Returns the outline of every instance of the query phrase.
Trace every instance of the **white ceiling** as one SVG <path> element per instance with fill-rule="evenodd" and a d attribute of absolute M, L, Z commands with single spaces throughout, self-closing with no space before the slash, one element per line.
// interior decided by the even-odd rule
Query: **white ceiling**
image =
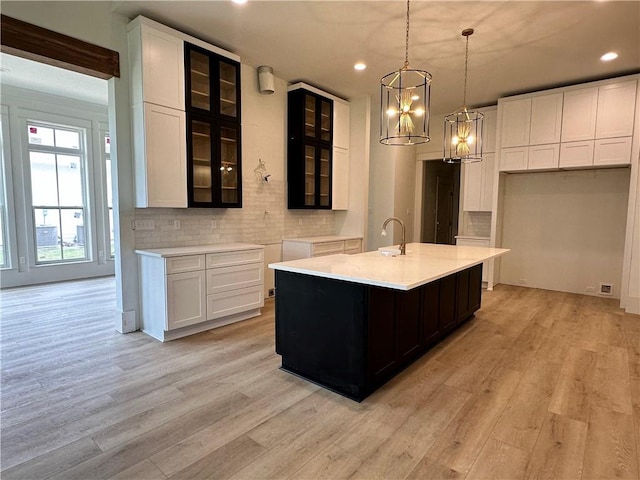
<path fill-rule="evenodd" d="M 434 113 L 447 113 L 462 105 L 465 39 L 459 33 L 471 26 L 476 32 L 470 39 L 468 106 L 492 105 L 502 96 L 640 71 L 640 1 L 504 1 L 442 1 L 412 0 L 411 8 L 409 60 L 412 67 L 432 72 L 432 108 Z M 254 66 L 271 65 L 276 76 L 290 82 L 302 80 L 346 98 L 368 95 L 378 96 L 380 77 L 402 66 L 404 57 L 406 2 L 402 0 L 336 1 L 293 0 L 289 1 L 251 0 L 242 6 L 228 0 L 208 1 L 127 1 L 113 1 L 113 11 L 130 18 L 142 14 L 238 54 L 244 63 Z M 13 83 L 29 88 L 57 88 L 56 94 L 87 95 L 94 102 L 106 101 L 106 82 L 98 80 L 85 86 L 86 77 L 79 74 L 61 77 L 55 66 L 43 73 L 15 58 L 2 55 L 2 68 L 9 67 L 12 72 L 2 74 L 2 83 Z M 608 63 L 599 62 L 599 56 L 612 49 L 620 54 L 618 59 Z M 369 67 L 363 72 L 354 71 L 353 63 L 364 61 Z"/>

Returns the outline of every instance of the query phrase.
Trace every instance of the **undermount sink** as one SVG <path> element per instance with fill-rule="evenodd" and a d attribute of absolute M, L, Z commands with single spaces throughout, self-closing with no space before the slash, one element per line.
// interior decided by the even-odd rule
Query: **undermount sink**
<path fill-rule="evenodd" d="M 399 248 L 387 247 L 381 247 L 377 250 L 381 256 L 389 256 L 393 257 L 397 256 L 401 254 L 401 252 Z"/>

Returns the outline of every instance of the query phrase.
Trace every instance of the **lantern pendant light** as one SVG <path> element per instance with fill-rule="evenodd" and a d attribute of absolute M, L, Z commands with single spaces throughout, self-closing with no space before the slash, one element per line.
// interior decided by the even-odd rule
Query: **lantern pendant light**
<path fill-rule="evenodd" d="M 468 51 L 469 37 L 474 33 L 473 29 L 469 28 L 462 31 L 462 36 L 466 37 L 465 62 L 463 106 L 454 112 L 444 117 L 444 156 L 443 161 L 450 164 L 469 163 L 478 162 L 482 161 L 482 153 L 483 113 L 467 109 L 466 103 L 467 76 L 468 58 Z"/>
<path fill-rule="evenodd" d="M 409 19 L 410 7 L 409 0 L 407 0 L 405 55 L 405 62 L 401 68 L 382 77 L 380 89 L 381 104 L 380 121 L 380 143 L 387 145 L 412 145 L 429 142 L 430 92 L 431 74 L 427 71 L 410 68 L 408 59 L 409 37 Z"/>

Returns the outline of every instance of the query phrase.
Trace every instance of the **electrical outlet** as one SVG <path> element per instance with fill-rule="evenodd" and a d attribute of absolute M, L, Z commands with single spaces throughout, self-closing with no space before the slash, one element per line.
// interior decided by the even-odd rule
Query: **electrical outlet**
<path fill-rule="evenodd" d="M 175 219 L 173 225 L 175 230 L 177 230 L 181 229 L 181 220 L 177 219 Z"/>
<path fill-rule="evenodd" d="M 303 223 L 303 222 L 302 218 L 299 218 L 298 221 L 298 225 L 302 225 Z"/>
<path fill-rule="evenodd" d="M 134 223 L 134 228 L 135 230 L 146 231 L 150 231 L 155 229 L 155 224 L 154 220 L 135 220 Z"/>
<path fill-rule="evenodd" d="M 210 224 L 210 228 L 213 229 L 217 228 L 217 221 L 215 220 L 211 220 Z"/>
<path fill-rule="evenodd" d="M 103 258 L 104 256 L 104 252 L 103 250 L 99 250 L 99 258 Z"/>
<path fill-rule="evenodd" d="M 599 292 L 598 292 L 600 295 L 611 296 L 613 295 L 613 284 L 601 283 L 599 285 Z"/>
<path fill-rule="evenodd" d="M 270 297 L 270 298 L 275 296 L 275 288 L 271 288 L 269 289 L 268 290 L 268 297 Z"/>
<path fill-rule="evenodd" d="M 587 286 L 586 288 L 586 292 L 591 293 L 595 292 L 595 287 L 591 286 Z"/>
<path fill-rule="evenodd" d="M 519 284 L 522 285 L 527 285 L 527 280 L 525 279 L 519 279 Z"/>
<path fill-rule="evenodd" d="M 24 256 L 20 256 L 22 257 L 19 257 L 19 264 L 25 264 L 26 262 L 26 258 Z"/>

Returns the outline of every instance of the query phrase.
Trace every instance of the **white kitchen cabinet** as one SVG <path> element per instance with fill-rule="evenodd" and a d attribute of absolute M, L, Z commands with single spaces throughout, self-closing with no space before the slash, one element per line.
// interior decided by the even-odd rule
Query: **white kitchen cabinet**
<path fill-rule="evenodd" d="M 128 24 L 129 61 L 131 76 L 131 101 L 132 105 L 145 102 L 185 111 L 185 101 L 184 40 L 176 36 L 170 28 L 140 16 Z"/>
<path fill-rule="evenodd" d="M 181 247 L 138 251 L 140 268 L 141 327 L 144 332 L 161 341 L 171 340 L 256 316 L 260 314 L 260 309 L 264 304 L 264 250 L 262 246 L 247 244 L 222 244 L 200 247 Z"/>
<path fill-rule="evenodd" d="M 529 145 L 530 126 L 531 118 L 531 98 L 507 100 L 499 104 L 499 109 L 502 116 L 501 139 L 501 146 L 504 148 Z"/>
<path fill-rule="evenodd" d="M 562 117 L 563 93 L 536 96 L 531 99 L 531 117 L 530 126 L 529 145 L 538 145 L 556 143 L 560 143 Z"/>
<path fill-rule="evenodd" d="M 166 307 L 165 330 L 170 331 L 206 321 L 206 292 L 205 283 L 206 281 L 204 269 L 199 271 L 171 274 L 166 275 Z"/>
<path fill-rule="evenodd" d="M 563 168 L 589 167 L 593 165 L 594 141 L 590 141 L 561 143 L 559 167 Z"/>
<path fill-rule="evenodd" d="M 349 201 L 349 178 L 350 174 L 349 163 L 349 150 L 333 146 L 332 152 L 332 210 L 347 210 Z"/>
<path fill-rule="evenodd" d="M 134 158 L 136 207 L 141 208 L 150 207 L 187 208 L 186 139 L 185 112 L 149 103 L 140 103 L 132 108 L 134 128 L 133 147 Z"/>
<path fill-rule="evenodd" d="M 337 254 L 353 254 L 362 252 L 362 237 L 350 236 L 341 236 L 334 235 L 330 236 L 310 237 L 286 239 L 282 241 L 282 255 L 283 261 L 295 260 L 303 258 L 309 258 Z"/>
<path fill-rule="evenodd" d="M 497 144 L 496 146 L 497 120 L 497 106 L 478 109 L 484 114 L 482 139 L 483 157 L 485 153 L 492 153 L 496 152 Z"/>
<path fill-rule="evenodd" d="M 495 154 L 491 153 L 487 154 L 483 154 L 483 162 L 463 164 L 464 174 L 464 182 L 463 211 L 483 211 L 488 212 L 492 211 L 492 203 L 494 175 Z"/>
<path fill-rule="evenodd" d="M 350 145 L 350 105 L 346 102 L 336 98 L 334 98 L 333 109 L 333 141 L 332 146 L 348 150 Z"/>
<path fill-rule="evenodd" d="M 596 139 L 630 136 L 633 134 L 633 128 L 636 98 L 636 80 L 609 84 L 598 87 L 598 99 L 596 129 L 595 134 Z"/>
<path fill-rule="evenodd" d="M 523 146 L 524 147 L 503 148 L 500 153 L 500 160 L 499 171 L 518 171 L 527 170 L 528 165 L 529 147 Z"/>
<path fill-rule="evenodd" d="M 565 91 L 564 98 L 561 141 L 566 142 L 583 141 L 593 139 L 595 136 L 597 105 L 598 105 L 598 87 Z"/>
<path fill-rule="evenodd" d="M 594 151 L 593 166 L 603 166 L 626 165 L 630 164 L 631 159 L 632 137 L 625 137 L 621 138 L 613 138 L 596 140 L 594 146 Z"/>
<path fill-rule="evenodd" d="M 529 147 L 528 162 L 527 170 L 542 170 L 558 168 L 559 164 L 560 143 L 545 145 L 537 145 Z"/>

